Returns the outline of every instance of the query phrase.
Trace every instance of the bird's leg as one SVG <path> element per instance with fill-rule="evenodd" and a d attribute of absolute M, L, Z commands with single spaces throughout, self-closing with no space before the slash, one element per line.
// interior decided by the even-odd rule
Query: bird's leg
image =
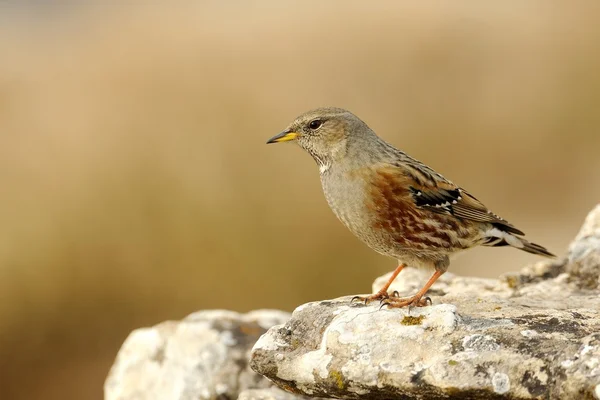
<path fill-rule="evenodd" d="M 365 304 L 376 300 L 380 300 L 389 299 L 390 297 L 387 291 L 392 283 L 401 271 L 405 268 L 406 264 L 400 264 L 394 271 L 391 276 L 387 283 L 376 293 L 369 296 L 356 296 L 352 298 L 351 302 L 357 300 L 364 301 Z"/>
<path fill-rule="evenodd" d="M 383 305 L 386 305 L 391 308 L 399 308 L 407 306 L 413 307 L 414 306 L 418 307 L 422 307 L 427 305 L 428 301 L 431 302 L 431 301 L 428 297 L 424 298 L 423 297 L 429 289 L 435 282 L 445 271 L 436 270 L 432 276 L 424 286 L 422 289 L 417 292 L 414 296 L 407 298 L 387 298 L 383 301 Z"/>

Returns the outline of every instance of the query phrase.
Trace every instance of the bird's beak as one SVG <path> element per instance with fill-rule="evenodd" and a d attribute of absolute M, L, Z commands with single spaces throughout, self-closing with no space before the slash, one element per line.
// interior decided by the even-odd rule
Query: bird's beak
<path fill-rule="evenodd" d="M 267 141 L 267 144 L 283 142 L 294 140 L 296 139 L 298 135 L 296 132 L 284 131 L 273 137 Z"/>

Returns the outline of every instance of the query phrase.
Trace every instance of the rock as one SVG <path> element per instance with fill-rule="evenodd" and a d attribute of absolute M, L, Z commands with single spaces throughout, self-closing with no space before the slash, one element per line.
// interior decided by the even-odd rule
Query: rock
<path fill-rule="evenodd" d="M 444 275 L 430 291 L 434 306 L 412 309 L 379 309 L 379 305 L 350 304 L 350 297 L 310 303 L 298 307 L 286 323 L 269 329 L 254 345 L 250 362 L 252 369 L 265 376 L 287 391 L 306 395 L 338 398 L 475 399 L 600 399 L 600 250 L 600 205 L 588 217 L 580 233 L 571 245 L 567 257 L 557 261 L 541 261 L 516 274 L 507 275 L 497 280 Z M 413 293 L 428 277 L 417 270 L 405 269 L 390 289 L 405 295 Z M 379 290 L 389 275 L 376 280 L 373 290 Z"/>
<path fill-rule="evenodd" d="M 291 400 L 306 399 L 306 397 L 289 393 L 275 387 L 264 389 L 248 389 L 241 392 L 237 400 Z"/>
<path fill-rule="evenodd" d="M 575 283 L 581 288 L 594 289 L 598 289 L 600 282 L 600 204 L 587 216 L 583 226 L 574 241 L 570 246 L 566 271 Z"/>
<path fill-rule="evenodd" d="M 123 345 L 105 383 L 104 390 L 106 400 L 151 400 L 234 399 L 238 397 L 245 399 L 277 399 L 286 400 L 295 397 L 275 388 L 271 388 L 271 383 L 248 368 L 249 351 L 259 336 L 273 325 L 282 323 L 290 317 L 288 313 L 272 310 L 261 310 L 243 314 L 227 311 L 205 311 L 192 314 L 181 321 L 164 322 L 151 328 L 144 328 L 133 331 Z"/>
<path fill-rule="evenodd" d="M 430 291 L 434 306 L 415 309 L 379 309 L 379 305 L 350 304 L 350 297 L 310 303 L 298 307 L 291 316 L 281 311 L 263 310 L 242 314 L 226 311 L 207 311 L 195 313 L 180 321 L 164 322 L 154 327 L 135 330 L 125 341 L 105 383 L 105 400 L 265 399 L 287 400 L 316 396 L 327 398 L 488 399 L 600 399 L 600 209 L 600 205 L 589 215 L 564 259 L 538 262 L 517 273 L 505 275 L 499 279 L 485 279 L 445 274 Z M 406 268 L 390 289 L 404 295 L 413 294 L 428 277 L 426 272 Z M 249 366 L 277 384 L 280 389 L 248 367 L 249 351 L 254 344 Z M 374 282 L 373 291 L 379 290 L 390 274 Z"/>

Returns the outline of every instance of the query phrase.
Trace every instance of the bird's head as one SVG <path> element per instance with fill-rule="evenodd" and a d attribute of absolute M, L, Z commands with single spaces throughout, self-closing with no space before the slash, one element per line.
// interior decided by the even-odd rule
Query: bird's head
<path fill-rule="evenodd" d="M 309 111 L 299 116 L 283 131 L 267 141 L 267 144 L 293 141 L 310 154 L 321 167 L 327 168 L 346 156 L 349 143 L 354 142 L 356 138 L 372 133 L 365 123 L 349 111 L 339 108 L 321 108 Z"/>

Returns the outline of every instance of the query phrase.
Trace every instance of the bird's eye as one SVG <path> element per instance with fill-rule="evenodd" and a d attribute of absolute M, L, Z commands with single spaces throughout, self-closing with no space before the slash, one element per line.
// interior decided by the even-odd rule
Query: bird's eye
<path fill-rule="evenodd" d="M 321 127 L 323 123 L 321 120 L 317 119 L 310 121 L 309 125 L 308 125 L 311 130 L 315 130 Z"/>

